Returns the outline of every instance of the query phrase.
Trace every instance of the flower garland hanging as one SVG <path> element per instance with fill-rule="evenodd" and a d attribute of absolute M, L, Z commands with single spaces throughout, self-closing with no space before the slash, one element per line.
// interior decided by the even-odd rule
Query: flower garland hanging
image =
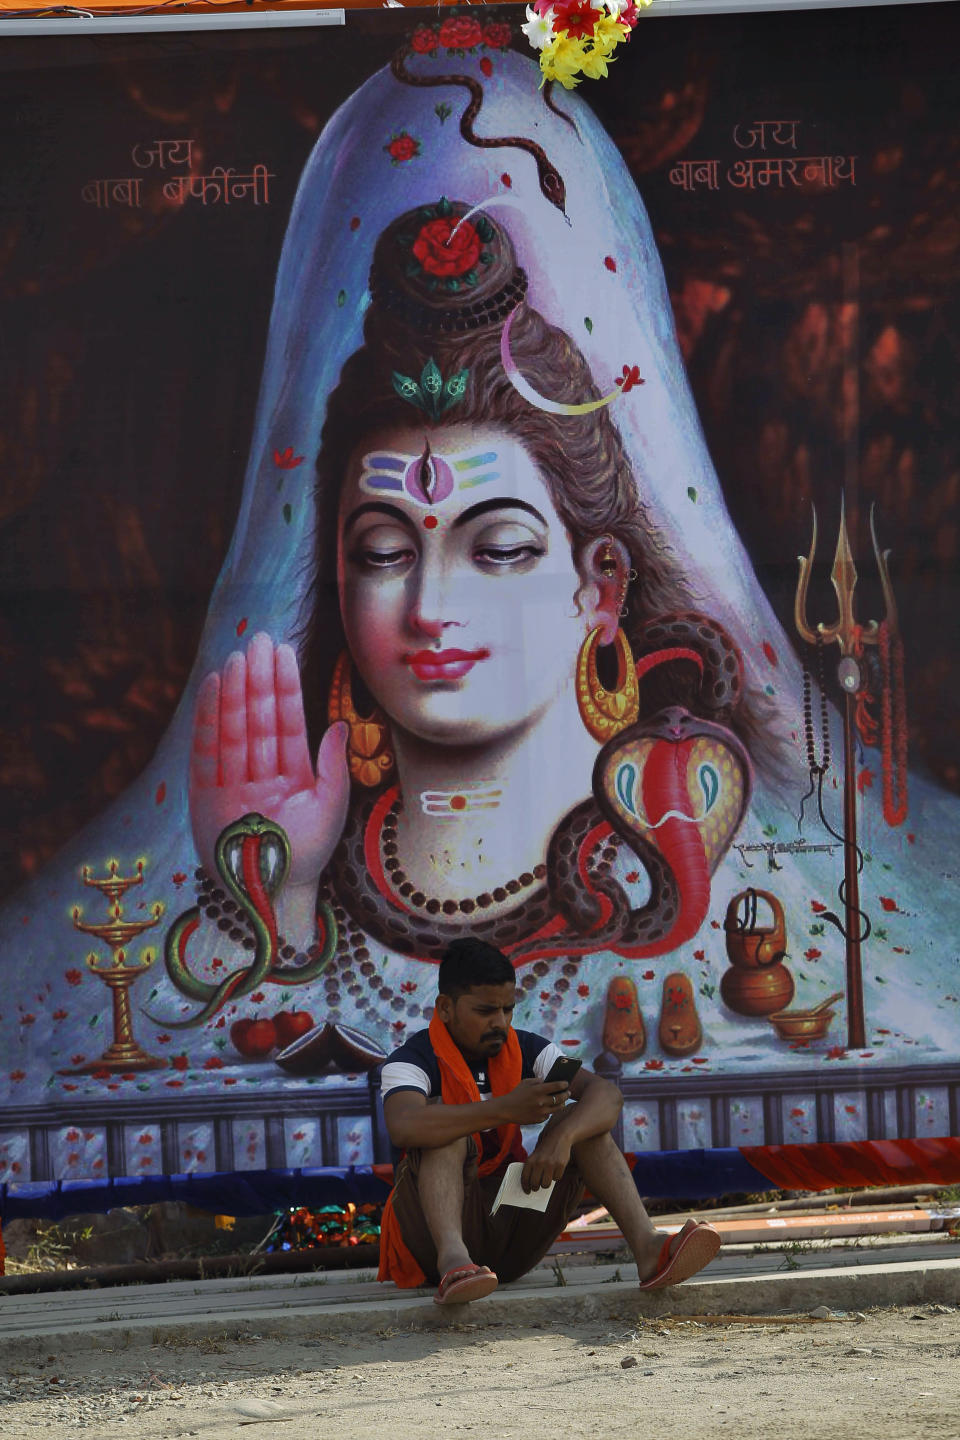
<path fill-rule="evenodd" d="M 602 0 L 595 4 L 588 0 L 535 0 L 526 9 L 528 23 L 521 27 L 534 49 L 539 50 L 543 82 L 557 81 L 566 89 L 574 88 L 583 76 L 595 79 L 605 77 L 617 46 L 629 39 L 639 17 L 640 10 L 650 5 L 653 0 Z"/>

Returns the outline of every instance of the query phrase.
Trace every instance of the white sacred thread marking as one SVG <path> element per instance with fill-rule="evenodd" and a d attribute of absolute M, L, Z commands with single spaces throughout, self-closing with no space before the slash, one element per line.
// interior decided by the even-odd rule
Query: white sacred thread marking
<path fill-rule="evenodd" d="M 361 489 L 376 494 L 406 494 L 418 504 L 433 509 L 445 500 L 456 490 L 471 488 L 499 479 L 501 474 L 495 469 L 499 457 L 495 451 L 478 451 L 454 458 L 430 452 L 428 447 L 418 456 L 393 452 L 372 452 L 362 457 Z"/>
<path fill-rule="evenodd" d="M 420 799 L 423 813 L 427 815 L 451 817 L 480 810 L 491 810 L 499 807 L 503 792 L 500 788 L 472 786 L 467 786 L 458 791 L 434 790 L 421 792 Z"/>

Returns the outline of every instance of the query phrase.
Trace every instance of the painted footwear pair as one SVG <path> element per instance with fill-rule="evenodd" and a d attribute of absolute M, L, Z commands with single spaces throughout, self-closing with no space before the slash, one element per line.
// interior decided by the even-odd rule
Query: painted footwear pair
<path fill-rule="evenodd" d="M 692 982 L 684 972 L 673 972 L 664 979 L 658 1033 L 659 1046 L 671 1058 L 682 1058 L 695 1052 L 702 1045 L 702 1029 L 697 1011 Z M 628 976 L 618 975 L 611 980 L 608 987 L 602 1042 L 605 1050 L 622 1062 L 633 1060 L 642 1054 L 646 1046 L 646 1033 L 635 983 Z"/>

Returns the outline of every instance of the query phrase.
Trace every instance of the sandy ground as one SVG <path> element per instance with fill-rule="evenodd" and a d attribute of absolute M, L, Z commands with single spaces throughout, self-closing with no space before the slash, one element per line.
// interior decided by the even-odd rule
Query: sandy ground
<path fill-rule="evenodd" d="M 141 1348 L 50 1355 L 39 1341 L 36 1359 L 0 1365 L 0 1436 L 13 1440 L 45 1433 L 54 1440 L 84 1431 L 94 1440 L 176 1440 L 187 1435 L 213 1440 L 276 1434 L 280 1440 L 347 1440 L 468 1437 L 648 1435 L 658 1440 L 737 1436 L 737 1440 L 956 1440 L 960 1432 L 960 1309 L 931 1305 L 819 1321 L 722 1324 L 657 1319 L 618 1328 L 609 1321 L 538 1328 L 484 1325 L 481 1301 L 454 1328 L 298 1339 L 243 1333 L 198 1341 L 188 1335 Z"/>

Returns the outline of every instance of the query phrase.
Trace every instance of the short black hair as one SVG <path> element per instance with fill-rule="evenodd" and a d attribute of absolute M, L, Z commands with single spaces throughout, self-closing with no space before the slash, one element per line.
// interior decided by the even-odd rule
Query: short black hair
<path fill-rule="evenodd" d="M 515 984 L 515 971 L 509 959 L 496 947 L 484 941 L 471 937 L 465 937 L 452 941 L 444 953 L 438 972 L 438 992 L 455 1000 L 474 986 Z"/>

